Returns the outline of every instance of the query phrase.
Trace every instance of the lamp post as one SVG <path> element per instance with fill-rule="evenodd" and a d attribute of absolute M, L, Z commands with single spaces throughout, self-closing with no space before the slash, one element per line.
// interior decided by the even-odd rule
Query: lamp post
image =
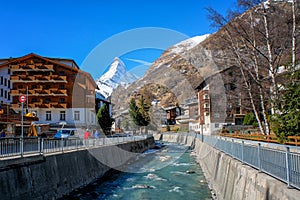
<path fill-rule="evenodd" d="M 24 102 L 25 102 L 27 98 L 26 99 L 26 95 L 21 95 L 19 96 L 19 100 L 21 103 L 22 108 L 21 109 L 21 147 L 20 152 L 21 150 L 21 155 L 23 158 L 24 144 Z"/>

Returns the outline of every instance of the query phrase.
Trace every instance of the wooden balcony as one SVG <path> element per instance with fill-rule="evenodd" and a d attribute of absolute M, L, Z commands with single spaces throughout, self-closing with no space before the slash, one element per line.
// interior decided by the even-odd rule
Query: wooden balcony
<path fill-rule="evenodd" d="M 58 90 L 60 95 L 61 94 L 67 95 L 67 89 L 60 89 Z"/>
<path fill-rule="evenodd" d="M 10 76 L 11 83 L 12 82 L 14 82 L 20 80 L 19 76 L 15 75 L 14 75 Z"/>
<path fill-rule="evenodd" d="M 67 103 L 63 103 L 53 102 L 48 102 L 50 103 L 45 103 L 41 105 L 41 107 L 50 108 L 65 108 L 66 110 L 67 106 Z"/>
<path fill-rule="evenodd" d="M 67 107 L 67 103 L 59 103 L 59 104 L 61 107 L 66 109 Z"/>
<path fill-rule="evenodd" d="M 53 75 L 51 75 L 50 78 L 51 80 L 59 82 L 67 82 L 67 76 Z"/>
<path fill-rule="evenodd" d="M 10 69 L 13 70 L 18 70 L 19 69 L 19 65 L 10 65 Z"/>
<path fill-rule="evenodd" d="M 38 108 L 42 107 L 43 104 L 40 102 L 31 102 L 33 103 L 29 103 L 29 107 L 32 108 Z"/>
<path fill-rule="evenodd" d="M 54 71 L 54 69 L 53 65 L 43 65 L 43 63 L 30 64 L 22 63 L 21 64 L 15 65 L 10 65 L 11 72 L 12 71 Z"/>
<path fill-rule="evenodd" d="M 29 69 L 33 69 L 31 70 L 35 69 L 35 65 L 31 64 L 33 65 L 29 65 L 25 66 Z"/>
<path fill-rule="evenodd" d="M 53 71 L 53 65 L 43 65 L 44 68 L 50 71 Z"/>
<path fill-rule="evenodd" d="M 10 95 L 13 96 L 17 96 L 22 94 L 26 94 L 26 89 L 12 89 L 14 90 L 10 90 Z"/>

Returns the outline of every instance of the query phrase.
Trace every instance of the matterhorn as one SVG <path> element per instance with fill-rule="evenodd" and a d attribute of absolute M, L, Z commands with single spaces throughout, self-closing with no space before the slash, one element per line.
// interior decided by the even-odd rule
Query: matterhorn
<path fill-rule="evenodd" d="M 97 92 L 104 96 L 106 98 L 110 97 L 114 89 L 120 85 L 126 86 L 132 83 L 138 79 L 138 77 L 133 74 L 129 73 L 126 69 L 126 67 L 124 63 L 121 59 L 116 57 L 112 63 L 109 68 L 96 82 L 98 86 L 99 90 Z"/>

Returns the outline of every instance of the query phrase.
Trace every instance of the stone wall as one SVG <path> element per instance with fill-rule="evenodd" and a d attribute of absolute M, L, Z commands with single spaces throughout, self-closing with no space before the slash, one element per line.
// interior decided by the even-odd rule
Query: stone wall
<path fill-rule="evenodd" d="M 112 168 L 116 168 L 117 169 L 127 163 L 130 159 L 134 158 L 140 153 L 154 146 L 154 142 L 153 138 L 149 138 L 146 140 L 120 144 L 116 146 L 104 146 L 92 149 L 69 152 L 44 156 L 34 156 L 0 161 L 0 200 L 12 199 L 16 200 L 33 199 L 57 199 L 77 188 L 81 187 L 104 175 L 108 171 Z"/>
<path fill-rule="evenodd" d="M 210 186 L 215 192 L 216 195 L 219 200 L 226 199 L 224 200 L 241 199 L 252 200 L 269 199 L 280 200 L 284 199 L 295 200 L 299 199 L 300 195 L 300 191 L 296 189 L 291 189 L 287 188 L 287 184 L 280 181 L 247 165 L 244 165 L 240 162 L 225 154 L 206 144 L 201 142 L 198 138 L 196 139 L 192 136 L 187 136 L 183 134 L 162 134 L 163 141 L 173 142 L 180 141 L 188 141 L 187 145 L 191 145 L 191 141 L 194 140 L 192 143 L 197 157 L 197 161 L 200 165 Z M 153 135 L 156 138 L 161 136 Z M 184 137 L 188 137 L 188 139 L 184 139 Z"/>

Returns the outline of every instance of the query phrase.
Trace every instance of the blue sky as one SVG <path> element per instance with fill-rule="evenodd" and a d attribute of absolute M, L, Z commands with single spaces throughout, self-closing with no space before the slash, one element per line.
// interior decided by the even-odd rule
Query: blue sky
<path fill-rule="evenodd" d="M 149 1 L 125 0 L 75 0 L 15 1 L 1 1 L 0 6 L 1 10 L 0 15 L 1 26 L 0 39 L 0 58 L 17 57 L 33 52 L 43 56 L 49 57 L 72 58 L 83 69 L 92 74 L 95 78 L 101 75 L 107 66 L 82 66 L 87 56 L 100 44 L 117 34 L 123 33 L 125 31 L 146 27 L 155 27 L 162 28 L 178 32 L 189 37 L 215 32 L 210 26 L 205 8 L 210 6 L 222 13 L 235 5 L 233 0 L 153 0 Z M 141 60 L 151 63 L 160 55 L 163 49 L 151 48 L 151 47 L 138 50 L 132 50 L 117 56 L 123 60 L 130 70 L 142 64 L 132 60 Z M 102 63 L 98 65 L 107 65 L 107 63 Z M 116 45 L 123 46 L 122 42 Z M 101 60 L 101 54 L 97 58 Z M 106 54 L 111 53 L 107 50 Z M 172 42 L 176 43 L 176 39 Z"/>

